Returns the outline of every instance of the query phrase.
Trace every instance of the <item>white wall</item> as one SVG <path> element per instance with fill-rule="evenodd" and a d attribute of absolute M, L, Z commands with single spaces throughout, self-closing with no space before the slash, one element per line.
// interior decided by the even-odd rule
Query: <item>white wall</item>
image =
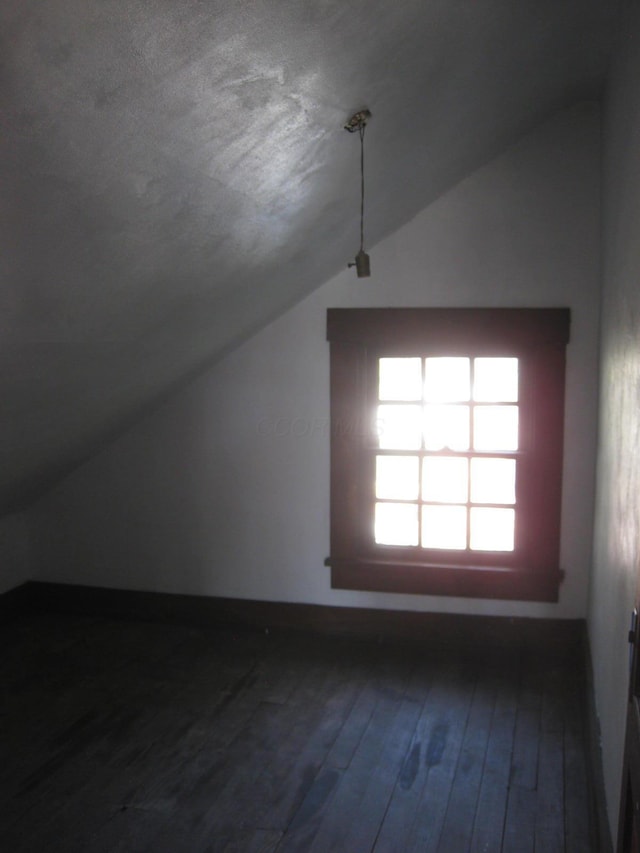
<path fill-rule="evenodd" d="M 30 569 L 29 565 L 28 526 L 25 514 L 11 514 L 0 519 L 0 594 L 20 585 L 29 579 Z"/>
<path fill-rule="evenodd" d="M 526 615 L 580 617 L 586 615 L 592 517 L 595 444 L 599 275 L 599 114 L 596 106 L 586 105 L 556 116 L 499 158 L 472 175 L 371 251 L 373 277 L 358 281 L 353 270 L 343 272 L 237 350 L 61 484 L 35 507 L 31 517 L 38 572 L 41 579 L 153 590 L 324 604 Z M 567 573 L 559 605 L 483 601 L 331 590 L 329 572 L 322 564 L 329 551 L 329 354 L 324 332 L 327 306 L 566 306 L 573 308 L 572 339 L 569 345 L 562 562 Z"/>
<path fill-rule="evenodd" d="M 627 634 L 640 568 L 640 147 L 640 8 L 635 5 L 621 29 L 621 44 L 609 82 L 604 121 L 604 234 L 600 427 L 593 582 L 589 611 L 589 625 L 597 703 L 602 730 L 603 760 L 610 824 L 613 830 L 617 827 L 628 678 Z"/>

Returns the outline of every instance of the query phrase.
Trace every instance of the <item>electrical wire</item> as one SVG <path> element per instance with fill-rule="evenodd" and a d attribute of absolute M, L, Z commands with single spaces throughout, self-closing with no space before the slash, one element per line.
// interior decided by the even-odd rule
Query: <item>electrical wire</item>
<path fill-rule="evenodd" d="M 361 145 L 361 156 L 360 160 L 361 172 L 361 195 L 360 218 L 360 252 L 364 251 L 364 207 L 365 191 L 364 168 L 364 137 L 366 125 L 363 121 L 359 127 L 359 133 Z"/>

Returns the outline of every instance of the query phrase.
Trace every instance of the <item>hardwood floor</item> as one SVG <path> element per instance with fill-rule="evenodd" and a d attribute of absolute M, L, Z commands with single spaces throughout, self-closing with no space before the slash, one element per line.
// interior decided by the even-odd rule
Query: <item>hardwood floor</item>
<path fill-rule="evenodd" d="M 585 737 L 583 660 L 578 643 L 511 644 L 507 647 L 478 639 L 434 646 L 405 642 L 379 642 L 288 633 L 215 630 L 72 616 L 26 617 L 1 629 L 0 693 L 0 849 L 11 853 L 51 851 L 187 853 L 271 853 L 440 851 L 444 853 L 592 851 Z"/>

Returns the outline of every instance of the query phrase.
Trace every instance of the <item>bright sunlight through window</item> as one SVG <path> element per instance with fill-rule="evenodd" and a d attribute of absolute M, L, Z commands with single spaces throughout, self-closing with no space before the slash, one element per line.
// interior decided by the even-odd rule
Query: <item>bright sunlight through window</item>
<path fill-rule="evenodd" d="M 516 510 L 516 457 L 519 445 L 518 358 L 509 357 L 378 358 L 378 399 L 375 416 L 378 449 L 375 462 L 375 506 L 374 535 L 376 544 L 464 551 L 514 551 Z"/>

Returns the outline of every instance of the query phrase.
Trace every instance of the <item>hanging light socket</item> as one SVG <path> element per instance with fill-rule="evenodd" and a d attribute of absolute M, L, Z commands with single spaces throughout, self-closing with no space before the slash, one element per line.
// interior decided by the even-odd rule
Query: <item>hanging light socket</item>
<path fill-rule="evenodd" d="M 350 267 L 355 265 L 358 278 L 370 277 L 370 259 L 368 254 L 361 248 L 356 256 L 354 264 L 349 264 Z"/>
<path fill-rule="evenodd" d="M 356 266 L 357 278 L 370 277 L 371 272 L 369 255 L 364 250 L 364 197 L 365 193 L 364 170 L 364 135 L 366 126 L 368 121 L 371 117 L 371 112 L 367 109 L 363 109 L 353 115 L 344 126 L 344 129 L 351 133 L 358 132 L 360 139 L 360 167 L 361 189 L 360 220 L 360 248 L 355 258 L 354 262 L 348 264 L 348 267 Z"/>

